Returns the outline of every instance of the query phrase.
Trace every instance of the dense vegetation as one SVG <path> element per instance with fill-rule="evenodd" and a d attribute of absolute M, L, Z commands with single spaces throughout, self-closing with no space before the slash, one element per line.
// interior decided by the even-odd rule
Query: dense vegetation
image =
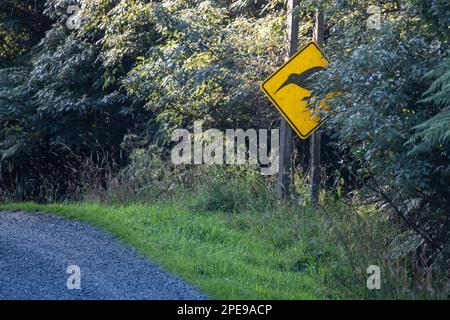
<path fill-rule="evenodd" d="M 255 220 L 265 221 L 264 213 L 278 211 L 280 206 L 290 206 L 294 216 L 303 214 L 297 207 L 309 205 L 300 185 L 308 179 L 308 142 L 295 141 L 296 202 L 289 204 L 279 204 L 272 193 L 272 177 L 261 182 L 252 168 L 208 170 L 208 178 L 200 168 L 173 166 L 168 159 L 171 147 L 170 134 L 176 128 L 191 128 L 195 120 L 205 120 L 204 128 L 276 128 L 280 117 L 258 88 L 259 83 L 285 60 L 285 0 L 51 0 L 0 0 L 0 195 L 4 200 L 50 202 L 68 200 L 98 200 L 116 203 L 160 201 L 179 194 L 203 192 L 198 202 L 199 210 L 239 213 L 252 212 Z M 299 43 L 305 43 L 311 36 L 313 11 L 319 6 L 326 17 L 325 50 L 331 66 L 319 75 L 314 86 L 314 93 L 322 98 L 329 92 L 341 92 L 329 102 L 331 115 L 323 127 L 323 207 L 334 206 L 336 199 L 353 207 L 349 212 L 361 214 L 354 206 L 371 205 L 383 227 L 377 230 L 384 243 L 392 242 L 383 252 L 392 265 L 404 263 L 409 276 L 418 278 L 437 277 L 441 289 L 449 276 L 437 270 L 449 270 L 450 253 L 450 2 L 442 0 L 363 1 L 359 0 L 303 0 L 295 11 L 300 17 Z M 367 28 L 368 8 L 372 3 L 381 7 L 381 29 Z M 74 3 L 82 9 L 77 21 L 66 9 Z M 361 241 L 357 236 L 351 242 Z"/>
<path fill-rule="evenodd" d="M 423 276 L 419 258 L 403 263 L 392 263 L 397 259 L 395 249 L 398 243 L 391 243 L 398 231 L 387 219 L 380 219 L 380 213 L 369 206 L 354 208 L 343 205 L 329 198 L 324 200 L 328 206 L 315 211 L 311 206 L 281 206 L 273 209 L 269 200 L 264 204 L 252 198 L 247 202 L 238 196 L 242 189 L 242 184 L 228 181 L 225 195 L 209 190 L 218 186 L 217 181 L 210 183 L 204 181 L 205 187 L 194 195 L 179 196 L 173 201 L 166 198 L 161 202 L 141 204 L 132 203 L 119 206 L 95 203 L 53 204 L 15 203 L 0 205 L 1 209 L 47 212 L 91 223 L 110 231 L 123 240 L 133 245 L 143 254 L 197 286 L 212 297 L 222 299 L 403 299 L 446 298 L 446 293 L 439 281 L 446 270 L 435 270 L 435 278 Z M 368 290 L 366 268 L 373 264 L 379 265 L 382 270 L 381 290 Z M 216 205 L 228 203 L 239 207 L 239 214 L 231 214 L 225 206 L 218 210 Z M 247 184 L 246 188 L 256 184 L 260 192 L 265 188 L 261 179 Z M 308 196 L 308 187 L 300 190 L 302 196 Z M 234 194 L 234 203 L 230 193 Z"/>

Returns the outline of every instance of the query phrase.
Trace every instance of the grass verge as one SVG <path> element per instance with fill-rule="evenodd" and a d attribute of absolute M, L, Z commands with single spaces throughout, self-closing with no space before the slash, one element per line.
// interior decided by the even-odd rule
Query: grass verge
<path fill-rule="evenodd" d="M 192 202 L 182 202 L 113 206 L 96 203 L 37 204 L 33 203 L 13 203 L 1 205 L 1 209 L 47 212 L 90 223 L 110 232 L 137 248 L 140 253 L 199 288 L 213 298 L 224 299 L 332 299 L 350 298 L 361 299 L 378 298 L 415 298 L 404 290 L 406 284 L 402 285 L 402 291 L 397 290 L 398 284 L 391 281 L 386 275 L 383 279 L 383 290 L 367 290 L 366 285 L 366 267 L 371 264 L 383 265 L 376 252 L 384 252 L 389 233 L 379 221 L 366 216 L 339 213 L 334 218 L 306 207 L 269 210 L 263 212 L 231 213 L 203 211 Z M 372 238 L 381 234 L 386 234 L 386 241 L 377 239 Z"/>

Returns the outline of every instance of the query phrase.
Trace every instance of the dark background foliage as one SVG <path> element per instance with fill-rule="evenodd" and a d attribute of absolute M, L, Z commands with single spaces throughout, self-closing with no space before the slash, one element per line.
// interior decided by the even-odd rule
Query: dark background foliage
<path fill-rule="evenodd" d="M 85 159 L 91 159 L 94 164 L 115 163 L 118 170 L 130 165 L 130 150 L 156 145 L 167 152 L 170 132 L 177 128 L 190 128 L 195 120 L 205 120 L 205 126 L 219 128 L 269 128 L 278 126 L 279 116 L 258 89 L 258 84 L 284 60 L 285 1 L 279 0 L 159 0 L 101 0 L 81 1 L 81 27 L 73 31 L 66 26 L 68 6 L 77 2 L 60 0 L 34 1 L 4 1 L 0 3 L 0 185 L 2 192 L 17 199 L 47 201 L 67 198 L 77 185 Z M 323 98 L 327 92 L 341 92 L 330 103 L 332 115 L 324 127 L 324 185 L 339 197 L 357 194 L 359 199 L 372 202 L 391 211 L 397 220 L 421 235 L 434 257 L 448 245 L 450 234 L 450 140 L 450 71 L 449 42 L 450 2 L 441 0 L 408 0 L 386 1 L 336 0 L 318 1 L 304 0 L 296 11 L 301 17 L 299 41 L 304 44 L 310 37 L 312 12 L 317 5 L 324 10 L 326 18 L 325 49 L 332 65 L 318 77 L 314 93 Z M 306 171 L 308 164 L 308 143 L 296 139 L 297 152 L 295 163 L 297 171 Z M 380 31 L 367 28 L 367 7 L 372 4 L 379 5 L 382 10 Z"/>

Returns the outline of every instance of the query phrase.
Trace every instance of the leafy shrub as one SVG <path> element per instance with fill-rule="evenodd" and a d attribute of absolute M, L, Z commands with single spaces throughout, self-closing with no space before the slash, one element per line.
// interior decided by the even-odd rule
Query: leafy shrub
<path fill-rule="evenodd" d="M 448 60 L 443 60 L 448 53 L 448 38 L 435 23 L 422 17 L 413 4 L 409 4 L 403 8 L 393 7 L 390 14 L 385 17 L 381 30 L 371 30 L 364 27 L 367 17 L 357 11 L 351 21 L 342 16 L 341 8 L 335 12 L 329 7 L 330 12 L 338 18 L 326 43 L 332 53 L 330 67 L 320 76 L 316 85 L 316 92 L 323 96 L 330 92 L 341 92 L 331 103 L 332 115 L 327 122 L 327 132 L 334 140 L 335 147 L 352 156 L 341 163 L 342 167 L 352 174 L 363 188 L 365 199 L 375 203 L 396 217 L 392 220 L 408 228 L 423 238 L 428 257 L 427 265 L 432 265 L 444 247 L 448 247 L 450 238 L 450 225 L 447 218 L 450 207 L 449 170 L 450 166 L 448 113 L 447 109 L 450 98 L 448 88 Z M 448 255 L 444 260 L 450 261 Z"/>

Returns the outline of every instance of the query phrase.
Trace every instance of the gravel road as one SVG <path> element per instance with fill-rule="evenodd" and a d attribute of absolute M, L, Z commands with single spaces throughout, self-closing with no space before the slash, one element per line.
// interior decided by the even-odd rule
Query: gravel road
<path fill-rule="evenodd" d="M 175 299 L 208 299 L 193 286 L 187 284 L 177 277 L 166 272 L 159 267 L 116 239 L 110 234 L 87 224 L 40 213 L 10 212 L 0 212 L 0 299 Z M 80 289 L 68 289 L 67 282 L 76 285 L 76 281 L 72 281 L 76 275 L 67 274 L 67 268 L 73 264 L 80 268 Z"/>

